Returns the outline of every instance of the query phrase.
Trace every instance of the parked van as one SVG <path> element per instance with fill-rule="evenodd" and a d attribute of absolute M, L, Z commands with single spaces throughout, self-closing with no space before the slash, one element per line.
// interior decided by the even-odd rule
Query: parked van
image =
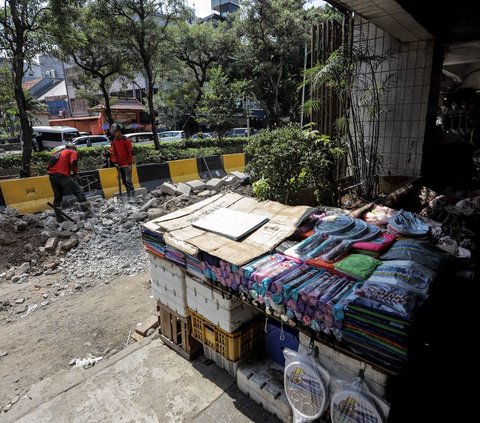
<path fill-rule="evenodd" d="M 59 146 L 64 145 L 68 142 L 79 136 L 79 133 L 77 129 L 73 127 L 63 126 L 33 126 L 33 133 L 34 137 L 41 136 L 42 142 L 44 148 L 52 149 Z"/>

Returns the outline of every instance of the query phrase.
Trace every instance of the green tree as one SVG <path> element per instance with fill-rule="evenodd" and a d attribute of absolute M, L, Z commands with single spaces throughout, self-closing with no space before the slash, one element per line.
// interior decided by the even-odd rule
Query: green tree
<path fill-rule="evenodd" d="M 182 16 L 183 4 L 182 0 L 103 0 L 106 6 L 105 15 L 111 17 L 110 23 L 112 24 L 111 30 L 120 44 L 125 47 L 131 56 L 132 60 L 140 64 L 146 81 L 146 93 L 152 131 L 156 148 L 160 148 L 156 126 L 154 99 L 155 88 L 159 75 L 162 70 L 162 64 L 165 60 L 167 32 L 170 25 L 173 21 Z"/>
<path fill-rule="evenodd" d="M 239 70 L 244 78 L 251 81 L 253 93 L 268 113 L 270 124 L 279 124 L 281 117 L 288 117 L 296 113 L 298 102 L 296 86 L 301 82 L 304 52 L 304 44 L 306 40 L 308 27 L 304 8 L 305 0 L 252 0 L 243 2 L 241 12 L 235 19 L 235 25 L 238 35 L 242 39 L 241 49 L 237 62 Z"/>
<path fill-rule="evenodd" d="M 175 26 L 172 35 L 172 54 L 188 69 L 192 83 L 189 84 L 194 91 L 195 95 L 189 98 L 187 114 L 187 118 L 184 124 L 183 128 L 188 136 L 191 132 L 191 125 L 196 116 L 197 107 L 202 97 L 203 92 L 203 88 L 207 80 L 209 71 L 213 66 L 226 63 L 234 53 L 239 43 L 234 33 L 227 24 L 219 24 L 215 26 L 208 23 L 196 23 L 192 24 L 182 23 Z"/>
<path fill-rule="evenodd" d="M 99 90 L 102 94 L 105 110 L 105 115 L 109 123 L 113 123 L 109 90 L 114 80 L 124 76 L 132 77 L 130 62 L 124 59 L 128 56 L 124 48 L 118 42 L 116 35 L 111 30 L 108 22 L 103 15 L 104 10 L 101 0 L 89 1 L 85 4 L 81 2 L 66 2 L 59 0 L 52 0 L 52 13 L 51 26 L 57 46 L 57 56 L 64 61 L 73 61 L 81 70 L 77 79 L 72 82 L 78 90 L 76 95 L 91 99 L 97 99 Z"/>
<path fill-rule="evenodd" d="M 221 135 L 226 129 L 234 124 L 235 120 L 235 112 L 237 108 L 238 99 L 242 96 L 244 84 L 240 81 L 231 82 L 223 70 L 221 66 L 210 69 L 209 74 L 209 79 L 203 90 L 203 96 L 199 103 L 198 114 L 198 121 L 205 124 L 214 129 Z"/>
<path fill-rule="evenodd" d="M 32 154 L 32 127 L 29 117 L 27 100 L 22 85 L 22 79 L 32 60 L 44 49 L 47 38 L 44 19 L 47 10 L 44 1 L 38 0 L 4 0 L 3 6 L 0 10 L 0 48 L 10 64 L 13 77 L 13 90 L 18 112 L 23 143 L 21 172 L 22 177 L 30 176 L 30 166 Z"/>

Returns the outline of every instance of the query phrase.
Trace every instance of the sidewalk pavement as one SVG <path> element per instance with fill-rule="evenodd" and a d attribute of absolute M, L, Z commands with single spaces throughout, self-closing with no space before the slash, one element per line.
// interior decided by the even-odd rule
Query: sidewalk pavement
<path fill-rule="evenodd" d="M 36 423 L 90 423 L 94 422 L 155 423 L 213 423 L 279 423 L 276 418 L 264 410 L 239 391 L 233 378 L 213 363 L 207 364 L 204 355 L 190 363 L 166 346 L 157 338 L 130 345 L 121 352 L 89 369 L 74 369 L 64 370 L 32 387 L 29 392 L 16 403 L 8 413 L 2 413 L 0 420 L 7 422 Z"/>

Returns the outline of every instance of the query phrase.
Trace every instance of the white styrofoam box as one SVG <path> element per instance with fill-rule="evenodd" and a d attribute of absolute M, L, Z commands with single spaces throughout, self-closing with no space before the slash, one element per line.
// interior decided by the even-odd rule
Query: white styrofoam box
<path fill-rule="evenodd" d="M 252 307 L 241 302 L 238 298 L 234 297 L 227 299 L 222 297 L 222 294 L 203 284 L 195 278 L 188 275 L 186 276 L 187 296 L 187 301 L 189 308 L 201 315 L 211 322 L 229 333 L 233 332 L 242 326 L 242 324 L 251 321 L 254 316 L 258 315 L 259 311 Z"/>
<path fill-rule="evenodd" d="M 247 360 L 242 362 L 237 372 L 237 384 L 239 389 L 250 397 L 254 401 L 259 404 L 266 410 L 273 414 L 280 420 L 285 423 L 292 423 L 292 411 L 284 391 L 284 368 L 270 359 L 264 359 L 262 360 Z"/>
<path fill-rule="evenodd" d="M 154 298 L 184 317 L 188 316 L 187 298 L 186 291 L 185 272 L 179 267 L 148 252 L 150 263 L 151 279 L 152 293 Z"/>
<path fill-rule="evenodd" d="M 203 343 L 204 354 L 206 357 L 214 362 L 221 368 L 226 370 L 232 377 L 236 378 L 238 368 L 241 362 L 235 362 L 228 360 L 216 352 L 211 348 L 204 344 Z"/>
<path fill-rule="evenodd" d="M 388 379 L 388 375 L 375 369 L 371 365 L 357 359 L 348 356 L 320 342 L 315 341 L 314 346 L 318 348 L 319 355 L 315 359 L 331 374 L 331 383 L 338 379 L 353 380 L 358 376 L 360 370 L 364 370 L 365 381 L 371 392 L 383 400 L 385 396 Z M 302 332 L 299 332 L 299 336 L 300 346 L 299 351 L 306 353 L 310 352 L 309 346 L 310 342 L 310 337 Z M 335 390 L 335 386 L 331 386 L 331 392 Z"/>

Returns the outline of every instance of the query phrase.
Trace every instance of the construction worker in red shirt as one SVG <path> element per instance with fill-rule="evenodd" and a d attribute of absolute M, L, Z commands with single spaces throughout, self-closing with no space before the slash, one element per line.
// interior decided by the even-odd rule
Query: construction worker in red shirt
<path fill-rule="evenodd" d="M 67 143 L 65 147 L 59 150 L 53 152 L 48 162 L 47 167 L 50 182 L 54 195 L 54 205 L 56 218 L 59 223 L 65 220 L 60 212 L 62 207 L 62 199 L 65 194 L 72 194 L 76 197 L 80 204 L 81 210 L 85 212 L 87 216 L 91 216 L 91 207 L 82 189 L 72 177 L 72 173 L 76 178 L 78 171 L 78 167 L 77 163 L 78 157 L 75 144 L 71 143 Z"/>
<path fill-rule="evenodd" d="M 121 125 L 115 122 L 111 127 L 111 132 L 113 135 L 113 139 L 111 142 L 111 146 L 110 150 L 111 154 L 111 160 L 117 168 L 122 181 L 126 188 L 129 197 L 134 197 L 134 187 L 132 181 L 132 167 L 133 163 L 132 144 L 131 140 L 123 135 Z"/>

